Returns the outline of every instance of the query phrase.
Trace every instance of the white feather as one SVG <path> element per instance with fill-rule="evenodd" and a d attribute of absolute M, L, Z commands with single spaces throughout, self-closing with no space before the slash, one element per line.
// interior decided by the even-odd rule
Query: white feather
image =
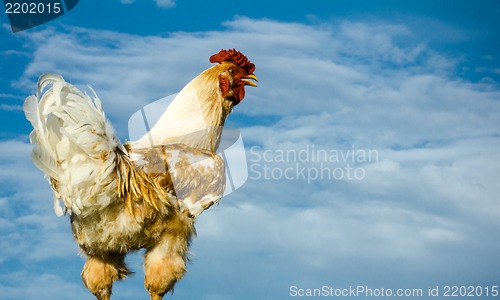
<path fill-rule="evenodd" d="M 34 128 L 29 139 L 34 146 L 32 157 L 34 164 L 49 178 L 53 179 L 54 199 L 54 210 L 58 216 L 63 215 L 67 210 L 75 214 L 86 214 L 108 205 L 116 196 L 116 177 L 114 173 L 115 159 L 115 150 L 119 149 L 126 154 L 126 150 L 115 136 L 112 128 L 105 118 L 100 101 L 92 89 L 93 99 L 65 81 L 60 75 L 48 73 L 41 76 L 38 83 L 36 96 L 29 96 L 25 101 L 23 108 L 27 118 Z M 60 206 L 61 199 L 64 207 Z"/>

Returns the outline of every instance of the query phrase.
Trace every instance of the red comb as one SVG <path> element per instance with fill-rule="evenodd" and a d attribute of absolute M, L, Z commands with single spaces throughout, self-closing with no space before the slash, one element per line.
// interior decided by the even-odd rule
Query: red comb
<path fill-rule="evenodd" d="M 224 50 L 223 48 L 219 53 L 212 55 L 209 59 L 211 63 L 221 63 L 225 61 L 231 61 L 243 69 L 249 74 L 253 73 L 255 69 L 255 65 L 242 53 L 234 49 Z"/>

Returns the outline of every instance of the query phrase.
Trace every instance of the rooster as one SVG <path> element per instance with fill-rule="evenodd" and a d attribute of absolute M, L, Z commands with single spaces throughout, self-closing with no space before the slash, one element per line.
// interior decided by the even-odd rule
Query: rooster
<path fill-rule="evenodd" d="M 100 100 L 91 88 L 92 96 L 82 92 L 56 74 L 45 74 L 40 77 L 36 96 L 28 96 L 23 106 L 26 117 L 34 128 L 29 137 L 33 145 L 32 160 L 48 179 L 54 193 L 54 208 L 57 215 L 69 214 L 74 239 L 87 259 L 81 275 L 85 286 L 100 300 L 110 299 L 114 281 L 126 278 L 129 272 L 124 260 L 128 252 L 144 249 L 145 286 L 152 300 L 162 299 L 184 275 L 190 242 L 195 232 L 194 221 L 202 212 L 220 201 L 225 187 L 225 168 L 223 159 L 216 153 L 226 118 L 245 96 L 245 86 L 256 86 L 255 66 L 240 51 L 224 49 L 210 57 L 210 62 L 217 64 L 201 73 L 183 88 L 148 133 L 137 141 L 121 143 L 104 114 Z"/>

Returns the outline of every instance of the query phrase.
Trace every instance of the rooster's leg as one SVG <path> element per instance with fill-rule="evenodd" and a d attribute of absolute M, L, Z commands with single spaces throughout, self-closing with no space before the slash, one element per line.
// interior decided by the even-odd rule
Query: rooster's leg
<path fill-rule="evenodd" d="M 99 257 L 93 256 L 88 257 L 82 272 L 82 278 L 85 285 L 97 298 L 99 300 L 109 300 L 111 295 L 113 282 L 119 279 L 124 279 L 129 273 L 125 265 L 124 260 L 125 255 L 121 254 L 115 254 L 111 255 L 107 255 Z"/>
<path fill-rule="evenodd" d="M 182 217 L 176 220 L 170 220 L 169 227 L 155 246 L 148 249 L 145 255 L 144 263 L 145 271 L 145 287 L 148 291 L 152 300 L 161 300 L 166 293 L 172 290 L 176 282 L 181 279 L 186 271 L 186 263 L 189 243 L 194 229 L 191 218 L 185 222 Z"/>

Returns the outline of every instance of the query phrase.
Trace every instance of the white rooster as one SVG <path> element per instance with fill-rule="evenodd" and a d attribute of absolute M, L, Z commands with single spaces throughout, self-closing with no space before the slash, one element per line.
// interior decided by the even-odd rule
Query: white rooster
<path fill-rule="evenodd" d="M 110 299 L 113 281 L 126 278 L 129 272 L 123 260 L 129 251 L 145 248 L 145 286 L 153 300 L 161 299 L 185 273 L 188 248 L 195 230 L 194 221 L 199 214 L 221 199 L 225 186 L 225 172 L 223 159 L 216 154 L 225 120 L 234 107 L 245 97 L 245 85 L 256 86 L 255 66 L 240 51 L 224 49 L 209 58 L 218 64 L 204 71 L 183 88 L 152 129 L 139 141 L 122 144 L 114 134 L 112 127 L 106 119 L 100 101 L 96 95 L 88 96 L 56 74 L 45 74 L 40 77 L 36 96 L 27 97 L 23 108 L 34 129 L 29 137 L 33 146 L 32 161 L 48 178 L 54 193 L 54 207 L 57 215 L 69 214 L 74 238 L 87 258 L 82 274 L 84 285 L 100 300 Z"/>

